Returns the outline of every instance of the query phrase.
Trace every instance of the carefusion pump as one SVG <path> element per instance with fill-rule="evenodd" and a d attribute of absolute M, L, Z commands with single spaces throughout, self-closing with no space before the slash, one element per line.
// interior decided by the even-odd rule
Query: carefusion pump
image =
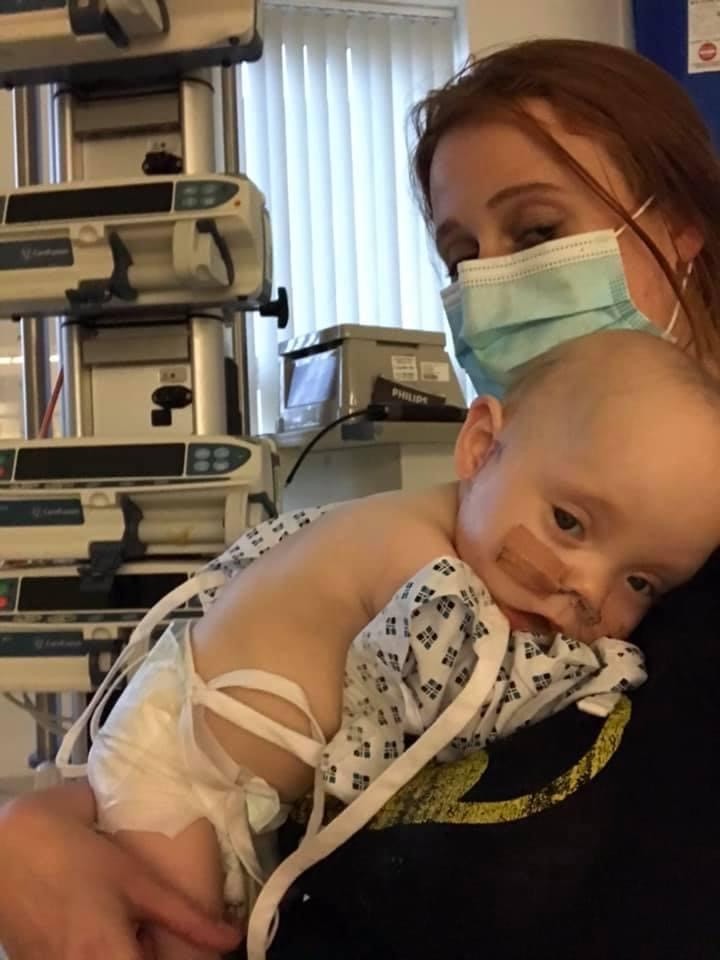
<path fill-rule="evenodd" d="M 36 710 L 46 716 L 59 712 L 57 695 L 86 693 L 99 683 L 131 631 L 151 606 L 250 527 L 276 513 L 276 452 L 274 441 L 251 436 L 247 383 L 246 316 L 254 312 L 283 327 L 288 319 L 285 291 L 273 291 L 272 231 L 263 193 L 239 169 L 237 65 L 262 55 L 262 10 L 258 0 L 15 0 L 0 3 L 0 82 L 14 91 L 17 186 L 0 197 L 0 315 L 18 320 L 23 333 L 25 441 L 4 443 L 0 456 L 0 690 L 37 692 Z M 47 328 L 57 322 L 62 439 L 44 437 L 52 402 L 47 385 Z M 52 757 L 52 740 L 39 735 L 36 761 Z M 191 606 L 175 614 L 195 617 L 200 610 Z"/>

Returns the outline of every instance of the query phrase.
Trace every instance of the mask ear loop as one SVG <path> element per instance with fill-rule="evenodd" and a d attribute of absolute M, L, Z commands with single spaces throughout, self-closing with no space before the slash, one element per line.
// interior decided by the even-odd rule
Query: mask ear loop
<path fill-rule="evenodd" d="M 672 332 L 676 324 L 680 314 L 681 306 L 681 302 L 678 297 L 670 320 L 661 337 L 675 344 L 678 342 L 676 337 L 672 336 Z M 687 264 L 685 274 L 681 283 L 681 293 L 684 294 L 686 290 L 693 271 L 693 260 Z"/>
<path fill-rule="evenodd" d="M 671 336 L 675 327 L 680 314 L 681 306 L 681 300 L 678 298 L 668 325 L 662 334 L 662 338 L 676 344 L 678 338 Z M 646 200 L 631 217 L 631 221 L 636 221 L 651 205 L 654 201 L 655 197 L 651 194 Z M 693 271 L 693 260 L 687 264 L 685 275 L 681 284 L 681 293 L 684 295 Z M 619 229 L 615 231 L 615 236 L 619 237 L 628 229 L 629 225 L 625 222 Z"/>
<path fill-rule="evenodd" d="M 651 206 L 655 199 L 654 195 L 650 195 L 646 200 L 636 211 L 630 218 L 633 222 L 638 220 L 647 210 Z M 622 235 L 629 227 L 629 223 L 623 223 L 621 227 L 615 230 L 615 236 L 618 237 Z"/>

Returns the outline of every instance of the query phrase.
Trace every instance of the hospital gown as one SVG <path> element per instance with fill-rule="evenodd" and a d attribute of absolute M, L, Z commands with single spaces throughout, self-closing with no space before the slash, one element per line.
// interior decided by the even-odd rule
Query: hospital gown
<path fill-rule="evenodd" d="M 637 646 L 607 637 L 591 647 L 558 634 L 549 646 L 539 637 L 525 632 L 512 634 L 481 581 L 465 563 L 455 557 L 440 557 L 425 566 L 402 587 L 353 642 L 347 659 L 341 728 L 321 756 L 326 792 L 348 803 L 403 751 L 406 735 L 418 736 L 427 729 L 465 685 L 475 666 L 472 639 L 488 633 L 491 625 L 507 634 L 507 650 L 491 688 L 471 724 L 442 751 L 438 760 L 452 761 L 526 725 L 538 721 L 575 701 L 608 693 L 620 694 L 640 685 L 645 678 L 643 657 Z M 207 568 L 221 570 L 229 578 L 278 543 L 320 517 L 329 507 L 289 512 L 248 532 Z M 211 603 L 215 592 L 202 595 L 204 607 Z"/>

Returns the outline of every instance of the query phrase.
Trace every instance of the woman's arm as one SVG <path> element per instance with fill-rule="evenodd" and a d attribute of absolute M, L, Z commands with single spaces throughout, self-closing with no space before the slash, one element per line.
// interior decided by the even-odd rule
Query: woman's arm
<path fill-rule="evenodd" d="M 96 809 L 93 795 L 87 781 L 79 780 L 33 793 L 28 793 L 0 808 L 0 812 L 7 813 L 14 811 L 28 812 L 35 811 L 40 814 L 44 811 L 60 816 L 65 816 L 91 827 L 95 820 Z"/>
<path fill-rule="evenodd" d="M 70 784 L 19 798 L 0 808 L 0 862 L 3 871 L 0 886 L 0 942 L 12 960 L 64 960 L 106 956 L 118 960 L 141 960 L 142 954 L 136 935 L 140 924 L 158 924 L 189 942 L 225 953 L 236 946 L 241 936 L 224 923 L 214 922 L 155 876 L 142 862 L 93 830 L 94 803 L 90 789 L 86 784 Z"/>
<path fill-rule="evenodd" d="M 199 819 L 173 838 L 154 832 L 122 831 L 113 836 L 114 841 L 148 865 L 152 871 L 173 885 L 209 916 L 220 918 L 224 912 L 224 873 L 219 847 L 214 828 L 206 819 Z M 152 947 L 152 960 L 220 960 L 220 952 L 188 944 L 175 934 L 155 925 L 148 933 L 148 940 Z"/>

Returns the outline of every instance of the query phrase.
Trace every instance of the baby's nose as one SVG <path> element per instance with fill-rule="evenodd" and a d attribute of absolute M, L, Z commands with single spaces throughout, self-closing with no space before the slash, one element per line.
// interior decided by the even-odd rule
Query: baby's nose
<path fill-rule="evenodd" d="M 560 593 L 569 605 L 571 617 L 584 635 L 600 625 L 603 619 L 603 609 L 607 600 L 610 587 L 608 579 L 599 571 L 579 573 L 571 571 L 567 577 Z"/>

